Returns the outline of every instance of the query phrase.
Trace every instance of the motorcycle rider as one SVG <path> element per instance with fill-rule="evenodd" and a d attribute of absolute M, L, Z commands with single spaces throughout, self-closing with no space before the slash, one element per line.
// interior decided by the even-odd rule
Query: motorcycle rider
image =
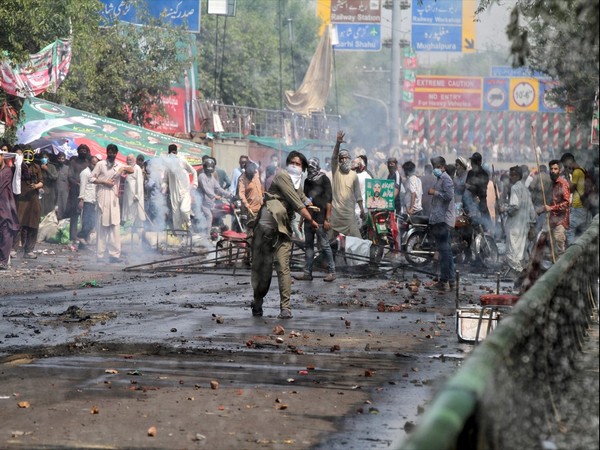
<path fill-rule="evenodd" d="M 198 178 L 198 188 L 202 202 L 201 205 L 201 211 L 204 217 L 206 226 L 201 227 L 202 231 L 209 232 L 213 222 L 213 211 L 215 207 L 215 202 L 223 197 L 230 198 L 231 194 L 220 186 L 219 181 L 213 176 L 217 162 L 212 158 L 207 158 L 203 164 L 203 169 Z"/>

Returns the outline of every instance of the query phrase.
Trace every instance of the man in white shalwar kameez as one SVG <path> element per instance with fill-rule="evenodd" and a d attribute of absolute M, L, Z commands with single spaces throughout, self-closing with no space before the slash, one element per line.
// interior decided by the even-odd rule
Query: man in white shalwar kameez
<path fill-rule="evenodd" d="M 174 143 L 168 146 L 168 156 L 165 161 L 165 169 L 163 181 L 163 193 L 168 190 L 172 213 L 173 229 L 178 230 L 189 230 L 191 227 L 191 190 L 196 190 L 198 186 L 198 180 L 197 173 L 187 161 L 177 156 L 177 147 Z M 190 185 L 190 176 L 191 174 L 192 180 Z"/>
<path fill-rule="evenodd" d="M 355 205 L 358 204 L 360 212 L 359 215 L 361 220 L 364 219 L 364 214 L 363 201 L 360 187 L 360 183 L 356 173 L 351 170 L 351 161 L 348 151 L 344 150 L 340 150 L 340 146 L 344 141 L 344 133 L 338 130 L 336 142 L 333 152 L 331 161 L 332 167 L 332 206 L 331 225 L 334 232 L 340 233 L 361 239 L 360 231 L 355 214 Z"/>
<path fill-rule="evenodd" d="M 97 201 L 97 258 L 104 258 L 108 249 L 109 260 L 112 264 L 122 262 L 121 257 L 120 222 L 119 187 L 122 173 L 132 173 L 134 169 L 116 161 L 118 150 L 117 145 L 109 144 L 106 149 L 108 158 L 97 163 L 88 181 L 97 185 L 96 197 Z"/>
<path fill-rule="evenodd" d="M 511 185 L 510 192 L 510 198 L 508 204 L 501 207 L 501 212 L 507 212 L 506 229 L 506 258 L 509 269 L 508 275 L 516 278 L 524 269 L 522 262 L 524 258 L 527 241 L 528 232 L 531 224 L 535 223 L 535 212 L 529 191 L 522 180 L 523 174 L 520 166 L 515 166 L 510 168 L 509 175 L 509 180 Z"/>
<path fill-rule="evenodd" d="M 135 170 L 125 178 L 125 184 L 123 194 L 123 214 L 122 221 L 129 222 L 134 226 L 140 226 L 146 218 L 144 210 L 144 178 L 142 170 L 136 163 L 136 156 L 130 153 L 127 157 L 127 165 Z"/>

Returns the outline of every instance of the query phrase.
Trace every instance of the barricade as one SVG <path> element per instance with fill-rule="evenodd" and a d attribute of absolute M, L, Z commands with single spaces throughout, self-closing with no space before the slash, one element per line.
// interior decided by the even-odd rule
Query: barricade
<path fill-rule="evenodd" d="M 474 350 L 463 366 L 438 393 L 412 434 L 400 445 L 401 450 L 498 449 L 502 450 L 515 449 L 543 448 L 548 436 L 559 435 L 564 431 L 560 405 L 564 403 L 561 397 L 567 385 L 577 373 L 576 363 L 588 334 L 590 322 L 597 320 L 599 261 L 598 249 L 599 219 L 597 215 L 587 230 L 520 299 L 509 316 Z M 588 432 L 597 433 L 597 428 Z"/>

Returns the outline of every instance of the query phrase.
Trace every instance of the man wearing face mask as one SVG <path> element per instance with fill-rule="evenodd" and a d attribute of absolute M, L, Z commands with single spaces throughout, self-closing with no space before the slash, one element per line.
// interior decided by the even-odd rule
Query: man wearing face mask
<path fill-rule="evenodd" d="M 109 144 L 106 149 L 107 156 L 105 160 L 99 161 L 94 168 L 88 181 L 97 185 L 96 199 L 97 209 L 97 257 L 102 260 L 108 250 L 109 263 L 122 263 L 121 254 L 120 225 L 121 220 L 119 200 L 119 187 L 123 173 L 133 173 L 133 168 L 122 164 L 115 160 L 118 153 L 118 147 L 113 144 Z"/>
<path fill-rule="evenodd" d="M 545 206 L 545 210 L 549 216 L 549 222 L 553 243 L 556 253 L 557 258 L 565 252 L 567 239 L 566 233 L 570 225 L 570 193 L 569 182 L 560 175 L 560 161 L 556 160 L 549 161 L 550 177 L 553 184 L 551 197 Z"/>
<path fill-rule="evenodd" d="M 308 221 L 304 224 L 305 258 L 304 273 L 300 276 L 294 276 L 295 280 L 311 281 L 313 278 L 312 274 L 314 259 L 314 241 L 316 236 L 320 248 L 327 259 L 328 267 L 328 274 L 324 277 L 323 281 L 330 282 L 336 280 L 334 256 L 329 242 L 328 235 L 331 228 L 330 220 L 332 208 L 332 192 L 331 183 L 328 177 L 321 171 L 318 159 L 312 157 L 308 162 L 308 175 L 304 185 L 304 194 L 310 199 L 312 199 L 313 205 L 319 209 L 311 212 L 312 218 L 319 224 L 319 228 L 315 230 Z"/>
<path fill-rule="evenodd" d="M 443 292 L 451 291 L 454 286 L 454 279 L 455 269 L 450 240 L 451 232 L 455 225 L 454 185 L 452 179 L 446 172 L 446 162 L 444 158 L 439 156 L 431 159 L 431 163 L 433 167 L 433 174 L 437 180 L 435 185 L 428 190 L 428 195 L 432 196 L 431 211 L 429 221 L 431 227 L 431 231 L 435 239 L 437 249 L 440 255 L 440 278 L 437 282 L 427 288 Z"/>
<path fill-rule="evenodd" d="M 58 172 L 54 164 L 51 164 L 49 160 L 49 153 L 45 151 L 41 153 L 40 164 L 40 169 L 42 170 L 44 187 L 43 190 L 44 191 L 41 199 L 42 207 L 41 215 L 45 215 L 54 210 L 56 203 L 56 181 L 58 177 Z"/>
<path fill-rule="evenodd" d="M 212 158 L 207 158 L 203 165 L 203 169 L 198 178 L 198 189 L 202 201 L 201 210 L 207 226 L 201 231 L 209 232 L 212 226 L 213 216 L 212 212 L 215 208 L 215 201 L 219 200 L 223 197 L 229 197 L 232 195 L 223 189 L 214 175 L 216 164 L 215 160 Z"/>
<path fill-rule="evenodd" d="M 356 204 L 358 204 L 360 220 L 364 220 L 364 213 L 363 200 L 361 196 L 360 183 L 358 178 L 355 172 L 351 170 L 351 162 L 349 153 L 345 150 L 340 150 L 340 146 L 344 141 L 344 132 L 340 130 L 337 134 L 336 143 L 332 155 L 332 190 L 333 194 L 332 203 L 331 225 L 334 232 L 341 233 L 347 236 L 352 236 L 357 238 L 361 238 L 360 230 L 356 220 L 355 211 Z"/>
<path fill-rule="evenodd" d="M 263 190 L 262 185 L 258 171 L 258 165 L 254 162 L 249 160 L 246 164 L 245 171 L 241 176 L 239 180 L 239 185 L 238 192 L 240 200 L 242 204 L 244 214 L 248 217 L 248 221 L 251 227 L 252 226 L 263 202 Z"/>
<path fill-rule="evenodd" d="M 280 297 L 280 313 L 278 317 L 282 319 L 292 318 L 291 303 L 291 283 L 290 262 L 292 243 L 292 228 L 291 223 L 296 211 L 315 230 L 319 228 L 319 224 L 314 220 L 306 207 L 311 203 L 302 190 L 301 186 L 302 172 L 308 167 L 308 163 L 304 155 L 296 151 L 291 151 L 286 160 L 286 170 L 279 171 L 274 177 L 269 189 L 264 196 L 264 203 L 260 210 L 254 229 L 254 234 L 252 242 L 252 272 L 251 276 L 254 298 L 251 304 L 252 315 L 258 317 L 263 315 L 263 300 L 269 290 L 272 278 L 273 265 L 277 273 Z"/>
<path fill-rule="evenodd" d="M 21 193 L 16 199 L 17 211 L 20 227 L 21 241 L 23 248 L 25 259 L 35 259 L 38 257 L 33 252 L 37 240 L 37 236 L 41 214 L 41 203 L 39 197 L 39 189 L 43 188 L 43 175 L 41 169 L 34 161 L 34 150 L 28 146 L 23 151 L 23 163 L 21 169 Z"/>

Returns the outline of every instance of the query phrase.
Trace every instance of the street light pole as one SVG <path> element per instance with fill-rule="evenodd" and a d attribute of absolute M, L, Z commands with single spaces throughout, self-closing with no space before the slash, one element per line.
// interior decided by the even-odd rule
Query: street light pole
<path fill-rule="evenodd" d="M 290 44 L 291 60 L 291 67 L 293 79 L 293 89 L 295 92 L 296 88 L 296 77 L 294 63 L 294 38 L 293 21 L 292 17 L 287 19 L 288 25 L 288 31 Z"/>
<path fill-rule="evenodd" d="M 391 80 L 391 113 L 389 127 L 389 145 L 392 147 L 400 145 L 400 126 L 399 122 L 400 112 L 400 82 L 401 66 L 400 29 L 401 17 L 400 0 L 392 0 L 392 57 Z"/>
<path fill-rule="evenodd" d="M 386 128 L 389 128 L 390 124 L 390 115 L 388 106 L 383 100 L 376 98 L 364 95 L 358 94 L 353 94 L 354 96 L 355 97 L 369 100 L 374 101 L 380 104 L 385 110 L 386 124 Z"/>

